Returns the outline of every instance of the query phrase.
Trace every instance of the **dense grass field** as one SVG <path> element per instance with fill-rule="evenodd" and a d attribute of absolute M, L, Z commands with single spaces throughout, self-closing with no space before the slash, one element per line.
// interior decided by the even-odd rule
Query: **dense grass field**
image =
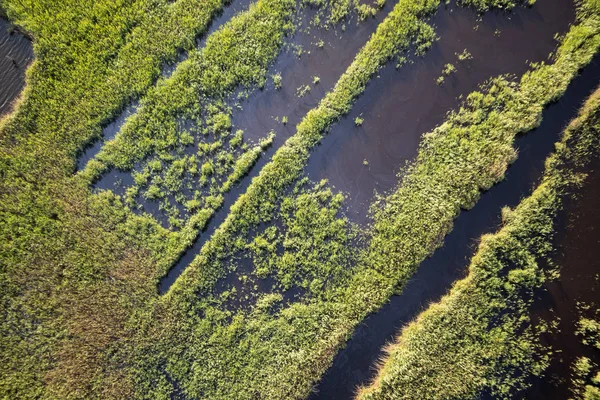
<path fill-rule="evenodd" d="M 26 76 L 22 93 L 0 93 L 14 98 L 0 119 L 0 399 L 288 399 L 325 398 L 396 399 L 547 398 L 552 393 L 590 400 L 600 394 L 600 325 L 595 290 L 600 288 L 594 266 L 576 273 L 591 283 L 567 301 L 578 309 L 573 322 L 556 313 L 548 294 L 572 276 L 555 238 L 586 235 L 561 222 L 561 211 L 579 200 L 587 184 L 594 191 L 600 132 L 600 4 L 598 0 L 474 1 L 445 2 L 418 0 L 360 2 L 348 0 L 163 0 L 84 1 L 0 0 L 1 19 L 11 28 L 0 36 L 0 56 L 13 61 L 0 63 L 0 76 Z M 419 280 L 420 267 L 443 247 L 454 226 L 512 172 L 532 178 L 526 189 L 514 194 L 520 202 L 483 210 L 501 221 L 480 235 L 462 238 L 468 257 L 458 267 L 442 261 L 422 285 L 446 287 L 444 296 L 425 295 L 406 300 L 409 320 L 388 320 L 385 327 L 371 322 Z M 399 147 L 410 149 L 404 163 L 387 163 L 385 175 L 376 171 L 390 156 L 384 148 L 367 160 L 346 149 L 352 139 L 373 150 L 383 128 Z M 558 136 L 553 152 L 534 153 L 543 168 L 519 163 L 520 138 L 548 128 Z M 418 117 L 406 114 L 397 126 L 388 121 L 404 111 L 391 95 L 397 82 L 423 110 L 429 127 L 410 138 L 407 127 Z M 327 161 L 350 163 L 362 173 L 328 168 L 315 180 L 314 155 L 325 148 Z M 32 44 L 34 61 L 21 66 L 8 44 L 22 36 Z M 541 125 L 553 113 L 560 114 L 563 124 Z M 365 193 L 364 175 L 382 191 Z M 369 332 L 381 342 L 373 347 L 360 332 Z M 364 99 L 383 106 L 363 113 Z M 352 378 L 338 372 L 341 364 L 357 372 Z M 537 49 L 521 61 L 519 46 Z M 458 280 L 443 272 L 452 267 L 462 271 Z M 498 56 L 506 59 L 506 70 L 495 64 Z M 335 395 L 318 390 L 333 384 Z M 332 136 L 342 144 L 331 147 L 327 141 Z M 565 332 L 576 346 L 562 343 Z M 426 82 L 417 77 L 435 70 Z M 328 179 L 345 182 L 342 190 Z M 514 38 L 529 37 L 527 45 Z"/>

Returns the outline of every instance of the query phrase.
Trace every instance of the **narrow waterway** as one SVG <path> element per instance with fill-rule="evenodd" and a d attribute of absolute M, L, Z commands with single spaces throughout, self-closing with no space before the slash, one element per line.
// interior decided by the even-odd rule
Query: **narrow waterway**
<path fill-rule="evenodd" d="M 576 324 L 581 316 L 594 317 L 594 310 L 600 309 L 600 214 L 598 210 L 600 195 L 600 157 L 596 157 L 585 170 L 588 175 L 583 186 L 574 192 L 574 196 L 566 199 L 564 206 L 557 218 L 557 227 L 553 245 L 555 250 L 552 259 L 553 264 L 560 267 L 560 276 L 558 280 L 548 282 L 536 301 L 532 310 L 533 319 L 559 322 L 558 330 L 542 336 L 543 345 L 556 352 L 549 367 L 542 378 L 534 378 L 532 387 L 524 393 L 523 398 L 564 399 L 572 397 L 571 388 L 572 366 L 578 357 L 586 356 L 596 365 L 600 365 L 600 351 L 581 343 L 582 338 L 575 335 Z M 582 311 L 581 305 L 590 306 L 590 311 Z"/>
<path fill-rule="evenodd" d="M 483 194 L 474 208 L 463 212 L 455 221 L 452 232 L 445 238 L 444 246 L 436 251 L 432 257 L 424 261 L 404 289 L 401 295 L 395 296 L 378 312 L 368 317 L 356 330 L 345 348 L 338 353 L 333 364 L 317 387 L 312 399 L 346 399 L 351 398 L 357 386 L 367 383 L 374 376 L 376 361 L 384 355 L 383 348 L 385 344 L 392 341 L 404 325 L 412 320 L 432 302 L 438 301 L 450 288 L 452 283 L 466 275 L 466 268 L 482 234 L 495 231 L 500 223 L 500 209 L 506 205 L 514 207 L 527 195 L 539 180 L 544 168 L 544 161 L 554 148 L 554 143 L 559 140 L 563 128 L 577 113 L 578 108 L 600 81 L 600 56 L 596 56 L 592 63 L 574 80 L 563 97 L 544 111 L 542 124 L 537 129 L 518 138 L 516 144 L 520 156 L 508 169 L 506 179 Z"/>

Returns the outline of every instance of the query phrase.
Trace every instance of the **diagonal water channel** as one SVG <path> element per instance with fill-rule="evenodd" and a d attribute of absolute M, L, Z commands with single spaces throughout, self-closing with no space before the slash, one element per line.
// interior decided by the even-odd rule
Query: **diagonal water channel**
<path fill-rule="evenodd" d="M 554 34 L 566 32 L 568 26 L 574 19 L 574 8 L 571 0 L 542 0 L 530 8 L 518 7 L 512 13 L 492 12 L 485 14 L 479 22 L 475 12 L 452 4 L 439 11 L 433 19 L 439 39 L 424 57 L 397 70 L 391 64 L 381 70 L 380 79 L 374 79 L 357 101 L 349 115 L 337 124 L 314 151 L 305 170 L 314 182 L 326 177 L 336 189 L 349 194 L 347 202 L 350 219 L 362 224 L 369 222 L 367 209 L 374 200 L 374 190 L 382 194 L 389 191 L 398 183 L 398 170 L 416 156 L 421 136 L 444 121 L 446 113 L 457 106 L 459 96 L 468 95 L 487 79 L 508 73 L 520 76 L 529 69 L 528 62 L 545 61 L 556 46 Z M 446 78 L 444 85 L 438 86 L 436 80 L 447 62 L 455 65 L 458 71 Z M 456 55 L 465 49 L 472 54 L 472 61 L 459 62 Z M 358 115 L 365 120 L 361 127 L 355 126 L 354 120 Z"/>
<path fill-rule="evenodd" d="M 516 139 L 516 146 L 519 150 L 519 157 L 508 169 L 505 180 L 485 192 L 472 210 L 462 212 L 454 222 L 453 231 L 445 238 L 444 246 L 421 264 L 400 295 L 394 296 L 381 310 L 367 318 L 356 330 L 344 349 L 337 354 L 331 367 L 324 376 L 311 399 L 351 399 L 357 386 L 365 384 L 374 377 L 376 361 L 384 356 L 384 345 L 393 340 L 403 326 L 412 320 L 432 302 L 438 301 L 450 288 L 453 283 L 466 275 L 466 268 L 482 234 L 496 230 L 500 223 L 500 208 L 506 205 L 513 208 L 526 196 L 539 180 L 543 172 L 545 158 L 554 150 L 554 144 L 560 137 L 562 130 L 577 113 L 578 108 L 600 81 L 600 54 L 594 59 L 571 84 L 562 98 L 544 111 L 542 124 L 536 129 Z"/>
<path fill-rule="evenodd" d="M 159 283 L 159 293 L 165 293 L 200 251 L 204 244 L 227 217 L 230 208 L 241 194 L 245 192 L 252 179 L 256 176 L 280 146 L 295 133 L 295 126 L 319 101 L 335 84 L 340 76 L 352 62 L 356 54 L 367 41 L 378 25 L 392 8 L 394 4 L 388 4 L 374 17 L 349 28 L 343 33 L 334 29 L 329 30 L 313 28 L 308 32 L 301 30 L 292 37 L 288 46 L 292 48 L 301 47 L 305 50 L 300 58 L 291 51 L 282 52 L 270 68 L 269 74 L 280 73 L 282 77 L 282 87 L 277 91 L 270 82 L 264 90 L 253 92 L 243 104 L 242 110 L 234 110 L 232 120 L 234 127 L 243 129 L 246 138 L 256 141 L 272 129 L 277 133 L 273 144 L 257 162 L 246 177 L 225 195 L 224 203 L 211 219 L 205 231 L 201 232 L 194 243 L 182 256 Z M 311 90 L 304 96 L 297 96 L 297 88 L 307 84 L 311 86 Z M 288 116 L 288 123 L 284 125 L 280 121 L 283 116 Z M 321 49 L 315 45 L 320 39 L 325 43 Z M 313 84 L 313 79 L 317 75 L 320 79 L 319 84 Z M 310 20 L 310 14 L 305 19 Z M 352 25 L 357 22 L 351 20 Z"/>

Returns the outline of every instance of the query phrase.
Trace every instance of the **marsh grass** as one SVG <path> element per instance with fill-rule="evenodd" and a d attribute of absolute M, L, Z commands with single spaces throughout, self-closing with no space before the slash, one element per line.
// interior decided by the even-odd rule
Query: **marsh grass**
<path fill-rule="evenodd" d="M 379 362 L 377 376 L 371 384 L 359 390 L 357 399 L 373 399 L 414 397 L 435 399 L 450 398 L 476 398 L 484 391 L 495 397 L 511 397 L 529 385 L 528 377 L 541 375 L 548 365 L 551 351 L 542 345 L 539 334 L 546 331 L 546 327 L 530 320 L 529 309 L 535 294 L 554 273 L 543 268 L 544 262 L 551 254 L 555 217 L 565 197 L 582 183 L 577 171 L 597 152 L 599 141 L 597 133 L 600 128 L 600 88 L 585 103 L 578 116 L 566 129 L 554 153 L 546 160 L 546 168 L 542 180 L 533 193 L 503 218 L 503 226 L 497 233 L 484 235 L 470 264 L 468 276 L 454 284 L 449 293 L 402 329 L 395 341 L 387 346 L 385 358 Z M 583 396 L 585 382 L 583 378 L 578 394 Z M 578 375 L 588 376 L 591 369 L 586 367 L 584 372 Z"/>

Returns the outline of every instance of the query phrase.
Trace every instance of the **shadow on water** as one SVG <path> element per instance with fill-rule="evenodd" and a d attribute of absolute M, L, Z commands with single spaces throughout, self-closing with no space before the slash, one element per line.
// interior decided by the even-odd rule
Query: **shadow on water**
<path fill-rule="evenodd" d="M 25 75 L 26 69 L 34 57 L 32 42 L 27 37 L 22 34 L 8 21 L 0 16 L 0 118 L 12 111 L 14 102 L 19 96 L 25 85 Z"/>
<path fill-rule="evenodd" d="M 436 251 L 431 258 L 424 261 L 399 296 L 395 296 L 378 312 L 368 317 L 356 330 L 345 348 L 338 353 L 331 368 L 327 371 L 311 399 L 351 399 L 356 387 L 367 383 L 375 374 L 373 367 L 378 359 L 384 356 L 383 346 L 394 339 L 404 325 L 412 320 L 432 302 L 437 301 L 449 290 L 454 281 L 465 276 L 466 268 L 482 234 L 495 231 L 500 223 L 500 208 L 506 205 L 515 207 L 540 179 L 544 166 L 544 161 L 554 148 L 554 143 L 559 140 L 562 129 L 576 114 L 579 107 L 600 80 L 600 56 L 596 56 L 592 63 L 575 79 L 559 102 L 551 105 L 544 111 L 542 123 L 539 128 L 517 138 L 516 145 L 519 150 L 519 157 L 508 169 L 505 180 L 484 193 L 474 208 L 463 212 L 455 221 L 452 232 L 445 238 L 444 246 Z"/>
<path fill-rule="evenodd" d="M 596 158 L 585 170 L 589 174 L 582 188 L 576 191 L 574 198 L 568 198 L 558 216 L 556 234 L 553 244 L 555 252 L 552 258 L 553 263 L 560 267 L 560 279 L 546 283 L 545 289 L 537 299 L 532 310 L 532 318 L 550 321 L 560 318 L 558 330 L 542 337 L 542 344 L 559 352 L 553 359 L 544 377 L 534 379 L 532 387 L 524 393 L 524 398 L 565 399 L 574 396 L 570 391 L 571 368 L 577 358 L 583 356 L 588 357 L 596 365 L 600 365 L 600 352 L 592 347 L 583 345 L 574 332 L 579 316 L 593 317 L 593 314 L 580 313 L 578 303 L 590 305 L 592 311 L 600 308 L 600 215 L 598 209 L 600 194 L 600 158 Z"/>
<path fill-rule="evenodd" d="M 282 79 L 282 87 L 276 91 L 272 83 L 267 84 L 264 90 L 255 91 L 242 104 L 242 110 L 234 110 L 232 118 L 233 126 L 244 130 L 245 138 L 255 141 L 265 136 L 270 130 L 274 130 L 277 134 L 272 145 L 261 157 L 247 176 L 225 195 L 224 203 L 209 222 L 206 229 L 176 263 L 159 283 L 158 289 L 161 294 L 165 293 L 200 251 L 204 244 L 227 217 L 230 208 L 241 194 L 245 193 L 251 181 L 267 163 L 278 148 L 291 136 L 296 132 L 295 127 L 302 119 L 336 83 L 339 77 L 353 61 L 356 54 L 367 41 L 371 34 L 393 6 L 388 4 L 375 17 L 350 27 L 343 33 L 333 29 L 328 30 L 312 28 L 310 32 L 300 31 L 293 36 L 289 47 L 301 47 L 306 51 L 299 57 L 292 51 L 284 51 L 277 58 L 269 70 L 269 74 L 281 73 Z M 305 96 L 299 97 L 296 88 L 308 84 L 312 88 Z M 288 124 L 284 125 L 279 121 L 282 116 L 288 116 Z M 321 39 L 325 43 L 323 48 L 317 48 L 316 43 Z M 317 85 L 313 84 L 313 76 L 317 76 L 321 79 Z"/>

